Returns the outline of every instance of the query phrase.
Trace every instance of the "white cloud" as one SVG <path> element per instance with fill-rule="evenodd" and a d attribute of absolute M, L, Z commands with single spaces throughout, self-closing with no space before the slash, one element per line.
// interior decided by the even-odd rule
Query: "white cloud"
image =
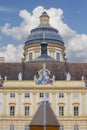
<path fill-rule="evenodd" d="M 14 46 L 13 44 L 8 44 L 8 45 L 4 47 L 0 47 L 0 57 L 4 57 L 6 62 L 20 62 L 21 60 L 22 57 L 23 59 L 23 45 Z"/>
<path fill-rule="evenodd" d="M 71 29 L 67 24 L 63 22 L 64 14 L 63 15 L 63 10 L 54 8 L 49 8 L 51 9 L 46 10 L 50 17 L 50 23 L 51 25 L 59 30 L 59 34 L 63 37 L 65 43 L 67 56 L 69 60 L 69 61 L 78 62 L 76 61 L 80 62 L 79 61 L 85 62 L 83 61 L 87 62 L 86 59 L 87 55 L 86 51 L 87 45 L 86 40 L 87 42 L 87 35 L 85 34 L 79 34 L 74 30 Z M 38 26 L 39 22 L 39 17 L 43 11 L 43 7 L 39 6 L 33 10 L 32 14 L 30 13 L 26 10 L 21 10 L 19 13 L 19 17 L 23 19 L 20 25 L 15 27 L 12 27 L 11 24 L 7 23 L 2 27 L 0 27 L 1 31 L 5 34 L 9 36 L 12 36 L 14 39 L 19 40 L 23 39 L 28 37 L 29 34 L 31 29 L 37 26 Z M 15 55 L 14 58 L 15 60 Z M 14 49 L 13 50 L 14 52 Z"/>
<path fill-rule="evenodd" d="M 32 15 L 26 10 L 22 10 L 19 12 L 19 16 L 23 19 L 22 23 L 19 25 L 21 26 L 11 27 L 11 24 L 7 23 L 2 27 L 1 26 L 1 31 L 5 34 L 9 36 L 12 36 L 14 39 L 19 40 L 20 40 L 27 37 L 28 36 L 31 29 L 37 26 L 38 26 L 39 22 L 39 21 L 38 17 L 42 14 L 41 13 L 39 13 L 43 11 L 40 11 L 44 9 L 42 7 L 38 7 L 34 10 L 33 11 Z"/>

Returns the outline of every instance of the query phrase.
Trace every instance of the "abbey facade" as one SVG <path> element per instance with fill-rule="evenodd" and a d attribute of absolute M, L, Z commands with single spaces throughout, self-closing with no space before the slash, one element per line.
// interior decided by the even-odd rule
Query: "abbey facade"
<path fill-rule="evenodd" d="M 52 27 L 51 27 L 49 22 L 50 18 L 46 12 L 44 11 L 40 17 L 40 22 L 39 26 L 34 29 L 32 29 L 30 34 L 27 39 L 24 46 L 24 60 L 20 63 L 0 63 L 0 130 L 29 130 L 29 124 L 36 111 L 42 100 L 44 95 L 46 95 L 51 106 L 59 122 L 60 126 L 60 130 L 87 130 L 87 100 L 86 102 L 87 96 L 87 63 L 66 63 L 64 42 L 63 40 L 59 34 L 58 30 Z"/>

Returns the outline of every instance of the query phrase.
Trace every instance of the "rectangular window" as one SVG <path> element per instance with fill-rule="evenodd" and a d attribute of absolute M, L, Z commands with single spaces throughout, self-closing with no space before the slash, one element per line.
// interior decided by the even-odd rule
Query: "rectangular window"
<path fill-rule="evenodd" d="M 40 98 L 44 97 L 44 93 L 40 93 L 39 97 L 40 95 Z"/>
<path fill-rule="evenodd" d="M 25 116 L 29 116 L 29 106 L 25 106 Z"/>
<path fill-rule="evenodd" d="M 74 98 L 78 98 L 78 93 L 74 93 Z"/>
<path fill-rule="evenodd" d="M 64 116 L 64 107 L 63 106 L 59 106 L 59 116 Z"/>
<path fill-rule="evenodd" d="M 29 125 L 25 125 L 25 130 L 29 130 Z"/>
<path fill-rule="evenodd" d="M 13 91 L 11 94 L 10 92 L 10 97 L 13 98 L 15 97 L 15 93 Z"/>
<path fill-rule="evenodd" d="M 64 93 L 59 93 L 59 98 L 63 98 L 64 97 Z"/>
<path fill-rule="evenodd" d="M 30 94 L 29 93 L 25 93 L 25 98 L 29 98 L 30 96 Z"/>
<path fill-rule="evenodd" d="M 64 130 L 64 126 L 62 124 L 59 129 L 60 130 Z"/>
<path fill-rule="evenodd" d="M 14 106 L 10 106 L 10 116 L 14 116 L 15 114 L 15 107 Z"/>
<path fill-rule="evenodd" d="M 78 116 L 78 107 L 74 107 L 74 116 Z"/>
<path fill-rule="evenodd" d="M 56 53 L 56 60 L 59 61 L 60 61 L 60 53 Z"/>
<path fill-rule="evenodd" d="M 14 125 L 10 125 L 10 130 L 14 130 Z"/>
<path fill-rule="evenodd" d="M 46 97 L 48 98 L 49 97 L 49 93 L 45 93 Z"/>
<path fill-rule="evenodd" d="M 74 130 L 79 130 L 79 126 L 77 125 L 75 125 L 74 128 Z"/>
<path fill-rule="evenodd" d="M 29 52 L 29 61 L 31 61 L 33 57 L 32 55 L 32 51 L 30 54 Z"/>
<path fill-rule="evenodd" d="M 49 97 L 49 93 L 44 93 L 40 93 L 39 97 L 40 95 L 40 98 L 44 97 L 44 94 L 45 94 L 47 98 Z"/>

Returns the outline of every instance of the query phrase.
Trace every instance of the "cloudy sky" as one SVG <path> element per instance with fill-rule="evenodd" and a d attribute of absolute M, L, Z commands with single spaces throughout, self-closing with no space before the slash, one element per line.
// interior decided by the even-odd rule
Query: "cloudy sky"
<path fill-rule="evenodd" d="M 27 37 L 28 37 L 29 34 L 31 29 L 35 27 L 39 24 L 39 17 L 44 10 L 43 7 L 45 7 L 47 12 L 50 17 L 50 25 L 59 30 L 59 32 L 63 39 L 65 43 L 66 51 L 66 55 L 68 59 L 69 62 L 87 62 L 87 0 L 40 0 L 0 0 L 0 57 L 5 57 L 5 61 L 8 62 L 20 62 L 22 57 L 23 57 L 23 47 Z"/>

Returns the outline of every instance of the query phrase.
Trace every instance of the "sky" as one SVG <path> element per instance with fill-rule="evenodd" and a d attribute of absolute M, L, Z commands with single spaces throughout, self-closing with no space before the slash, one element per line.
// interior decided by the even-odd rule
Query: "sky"
<path fill-rule="evenodd" d="M 27 38 L 30 33 L 31 29 L 35 28 L 39 23 L 39 17 L 44 10 L 44 7 L 50 18 L 50 25 L 57 29 L 58 29 L 59 33 L 62 37 L 64 41 L 66 49 L 66 56 L 69 62 L 87 62 L 87 15 L 87 0 L 0 0 L 0 57 L 5 57 L 5 61 L 8 62 L 20 62 L 22 57 L 23 57 L 23 47 L 25 42 Z"/>

